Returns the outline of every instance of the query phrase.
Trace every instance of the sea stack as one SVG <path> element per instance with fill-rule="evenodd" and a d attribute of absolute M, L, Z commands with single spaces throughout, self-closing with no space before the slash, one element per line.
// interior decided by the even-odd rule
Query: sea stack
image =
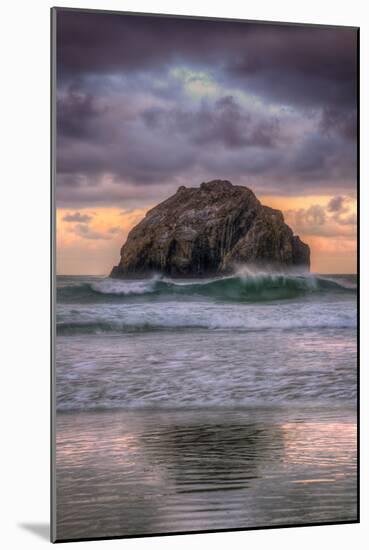
<path fill-rule="evenodd" d="M 121 250 L 121 258 L 119 264 L 112 269 L 111 278 L 140 278 L 158 274 L 179 278 L 219 276 L 231 273 L 239 266 L 247 265 L 278 270 L 291 269 L 305 271 L 310 268 L 310 250 L 308 245 L 302 242 L 285 222 L 281 211 L 262 205 L 250 188 L 234 185 L 230 181 L 214 180 L 202 183 L 199 187 L 179 187 L 176 193 L 147 212 L 143 220 L 131 230 Z"/>

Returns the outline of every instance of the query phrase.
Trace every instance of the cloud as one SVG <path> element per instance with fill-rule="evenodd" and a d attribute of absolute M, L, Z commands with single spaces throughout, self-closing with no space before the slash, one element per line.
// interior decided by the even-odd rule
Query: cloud
<path fill-rule="evenodd" d="M 352 211 L 353 201 L 349 197 L 343 196 L 335 196 L 330 199 L 326 205 L 314 204 L 307 208 L 301 208 L 296 210 L 290 209 L 285 212 L 285 217 L 287 222 L 293 229 L 295 233 L 317 236 L 338 238 L 339 236 L 352 237 L 356 235 L 356 214 Z"/>
<path fill-rule="evenodd" d="M 112 235 L 116 235 L 120 233 L 122 231 L 120 227 L 116 226 L 112 227 L 111 227 L 108 229 L 108 233 Z"/>
<path fill-rule="evenodd" d="M 336 134 L 341 136 L 345 140 L 352 141 L 356 141 L 357 135 L 357 116 L 356 109 L 352 108 L 345 109 L 329 106 L 322 109 L 321 120 L 320 126 L 323 132 L 330 136 Z"/>
<path fill-rule="evenodd" d="M 338 212 L 343 210 L 344 208 L 344 203 L 346 198 L 342 196 L 336 196 L 331 198 L 328 204 L 327 208 L 329 212 Z"/>
<path fill-rule="evenodd" d="M 256 147 L 272 147 L 276 142 L 279 135 L 278 118 L 268 118 L 254 112 L 243 109 L 232 96 L 228 95 L 221 97 L 213 102 L 204 101 L 197 107 L 187 110 L 178 107 L 170 109 L 160 108 L 152 108 L 142 112 L 142 117 L 148 129 L 152 131 L 158 131 L 171 136 L 176 135 L 187 136 L 190 141 L 196 145 L 203 145 L 220 144 L 227 149 L 242 148 L 249 146 Z"/>
<path fill-rule="evenodd" d="M 306 209 L 290 210 L 285 213 L 286 220 L 291 224 L 295 232 L 301 234 L 321 234 L 322 230 L 321 226 L 325 225 L 326 221 L 326 213 L 324 208 L 321 205 L 315 204 Z"/>
<path fill-rule="evenodd" d="M 357 223 L 357 217 L 356 213 L 352 213 L 345 217 L 341 217 L 341 216 L 335 218 L 336 222 L 341 225 L 356 225 Z"/>
<path fill-rule="evenodd" d="M 152 196 L 148 186 L 156 186 L 158 199 L 167 196 L 180 185 L 199 185 L 201 181 L 219 177 L 229 179 L 236 183 L 252 186 L 256 192 L 295 192 L 302 183 L 305 190 L 348 188 L 353 182 L 356 166 L 355 151 L 340 139 L 322 135 L 319 129 L 320 118 L 307 121 L 301 113 L 274 112 L 266 105 L 243 105 L 242 99 L 220 94 L 216 97 L 193 101 L 188 98 L 179 103 L 175 101 L 146 108 L 140 100 L 137 105 L 131 97 L 131 109 L 128 113 L 122 107 L 126 97 L 112 100 L 108 111 L 94 112 L 90 119 L 79 118 L 80 131 L 60 136 L 57 154 L 57 198 L 63 205 L 114 204 L 128 195 L 142 196 L 139 187 L 145 186 L 147 196 Z M 75 91 L 67 102 L 75 100 Z"/>
<path fill-rule="evenodd" d="M 326 220 L 326 216 L 325 211 L 323 207 L 319 205 L 312 205 L 312 206 L 305 211 L 304 210 L 303 217 L 306 222 L 307 223 L 317 225 L 322 225 L 324 224 Z"/>
<path fill-rule="evenodd" d="M 201 71 L 206 66 L 221 67 L 224 79 L 232 80 L 242 87 L 246 86 L 268 98 L 277 97 L 285 103 L 295 102 L 306 105 L 321 104 L 322 100 L 328 105 L 353 103 L 356 92 L 356 46 L 357 30 L 349 27 L 317 27 L 297 25 L 266 24 L 254 22 L 244 22 L 140 16 L 79 12 L 59 10 L 57 19 L 58 61 L 58 73 L 60 78 L 70 80 L 77 76 L 86 76 L 126 74 L 142 72 L 161 73 L 171 65 L 184 65 L 183 61 Z"/>
<path fill-rule="evenodd" d="M 349 28 L 319 27 L 198 20 L 68 11 L 59 8 L 57 40 L 57 204 L 70 208 L 81 208 L 94 205 L 116 205 L 122 208 L 154 204 L 172 194 L 182 184 L 195 186 L 206 180 L 222 178 L 251 187 L 258 194 L 348 194 L 354 190 L 356 183 L 356 30 Z"/>
<path fill-rule="evenodd" d="M 100 116 L 107 112 L 108 106 L 102 101 L 90 93 L 70 87 L 67 93 L 59 95 L 57 99 L 57 116 L 58 132 L 59 136 L 75 138 L 86 138 L 94 125 L 95 120 Z"/>
<path fill-rule="evenodd" d="M 85 214 L 81 214 L 78 212 L 73 213 L 75 214 L 66 214 L 62 219 L 67 222 L 72 222 L 89 223 L 93 218 L 93 216 Z"/>
<path fill-rule="evenodd" d="M 77 235 L 85 239 L 92 240 L 108 240 L 112 237 L 111 236 L 98 231 L 95 231 L 85 224 L 78 224 L 73 228 L 73 232 Z"/>
<path fill-rule="evenodd" d="M 355 211 L 354 213 L 350 207 L 350 201 L 349 197 L 341 196 L 334 196 L 329 202 L 327 207 L 329 211 L 333 213 L 333 218 L 337 224 L 345 226 L 346 225 L 356 225 L 357 221 L 357 216 Z"/>

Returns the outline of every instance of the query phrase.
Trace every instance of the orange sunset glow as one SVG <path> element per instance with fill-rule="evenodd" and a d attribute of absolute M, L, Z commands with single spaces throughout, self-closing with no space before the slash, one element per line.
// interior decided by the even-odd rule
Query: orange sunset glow
<path fill-rule="evenodd" d="M 127 211 L 117 208 L 95 208 L 91 209 L 80 209 L 78 213 L 82 221 L 73 222 L 65 220 L 72 212 L 68 209 L 58 209 L 56 218 L 57 234 L 57 274 L 76 275 L 80 274 L 101 275 L 108 274 L 114 264 L 118 261 L 120 249 L 126 238 L 130 229 L 140 221 L 148 209 L 141 208 Z"/>

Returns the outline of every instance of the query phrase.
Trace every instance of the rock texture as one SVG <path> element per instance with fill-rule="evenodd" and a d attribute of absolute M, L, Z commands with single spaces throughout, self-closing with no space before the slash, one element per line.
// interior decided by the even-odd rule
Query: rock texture
<path fill-rule="evenodd" d="M 251 190 L 245 187 L 232 185 L 229 181 L 216 180 L 202 183 L 199 188 L 180 187 L 175 194 L 146 213 L 145 218 L 131 230 L 126 241 L 121 250 L 121 261 L 113 269 L 110 276 L 118 278 L 128 278 L 145 277 L 154 273 L 159 273 L 174 277 L 199 277 L 220 275 L 230 273 L 241 264 L 248 264 L 276 269 L 296 268 L 309 269 L 310 263 L 310 249 L 284 222 L 283 214 L 279 211 L 262 205 Z"/>

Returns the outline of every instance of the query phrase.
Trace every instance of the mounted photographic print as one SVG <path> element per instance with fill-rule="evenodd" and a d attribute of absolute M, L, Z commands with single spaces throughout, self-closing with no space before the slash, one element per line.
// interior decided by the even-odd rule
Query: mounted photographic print
<path fill-rule="evenodd" d="M 259 22 L 54 8 L 52 12 L 52 106 L 53 284 L 52 411 L 52 541 L 65 541 L 346 523 L 358 522 L 357 445 L 357 240 L 358 130 L 358 29 L 352 27 Z"/>

